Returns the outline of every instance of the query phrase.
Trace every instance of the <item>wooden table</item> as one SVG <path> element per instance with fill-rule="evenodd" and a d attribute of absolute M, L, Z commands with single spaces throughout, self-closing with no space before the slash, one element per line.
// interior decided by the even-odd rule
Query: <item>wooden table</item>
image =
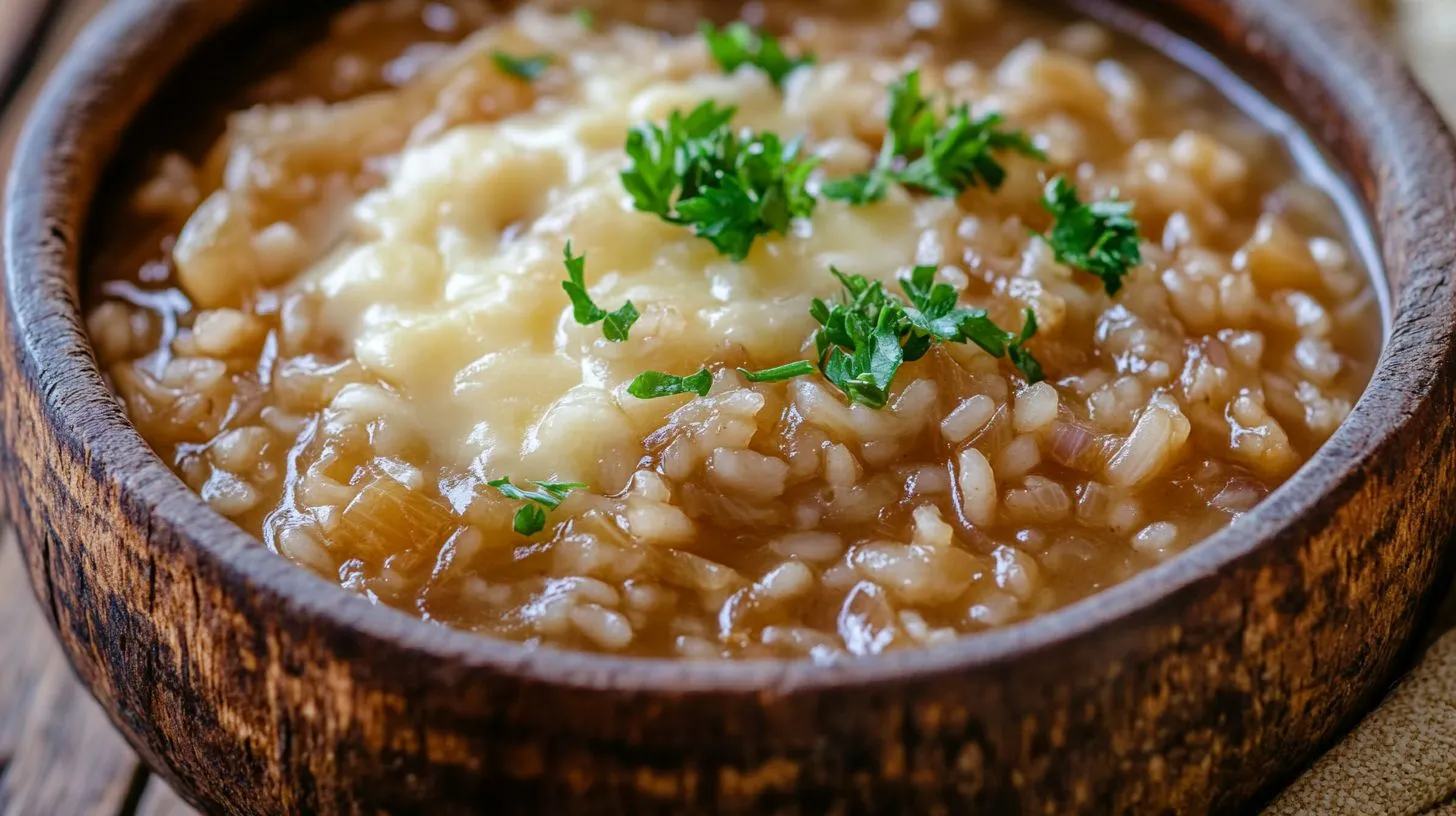
<path fill-rule="evenodd" d="M 12 531 L 0 532 L 0 727 L 0 816 L 187 816 L 196 813 L 161 780 L 151 774 L 110 725 L 97 703 L 80 687 L 43 620 L 27 581 Z M 1456 72 L 1441 70 L 1456 46 L 1456 0 L 1362 0 L 1384 10 L 1395 37 L 1402 42 L 1446 110 L 1456 115 Z M 0 0 L 0 94 L 6 89 L 3 79 L 25 31 L 50 3 L 46 0 Z M 40 50 L 33 74 L 43 75 L 63 45 L 104 0 L 71 0 L 54 16 L 46 48 Z M 20 110 L 27 106 L 37 89 L 33 78 L 14 100 L 0 133 L 0 165 L 8 164 Z M 1455 595 L 1442 621 L 1456 625 Z"/>

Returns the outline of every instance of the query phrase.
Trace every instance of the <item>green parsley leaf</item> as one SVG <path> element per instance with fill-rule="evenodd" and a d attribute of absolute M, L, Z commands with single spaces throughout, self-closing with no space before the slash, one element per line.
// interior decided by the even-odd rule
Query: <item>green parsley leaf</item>
<path fill-rule="evenodd" d="M 513 519 L 513 530 L 521 535 L 528 537 L 540 532 L 545 526 L 547 515 L 545 510 L 534 504 L 526 504 L 519 508 Z"/>
<path fill-rule="evenodd" d="M 604 336 L 611 342 L 625 342 L 628 338 L 628 333 L 631 327 L 641 315 L 629 300 L 620 308 L 612 312 L 607 313 L 603 325 Z"/>
<path fill-rule="evenodd" d="M 737 109 L 730 107 L 720 108 L 710 99 L 686 115 L 674 111 L 665 125 L 646 124 L 629 131 L 626 149 L 630 162 L 620 177 L 637 210 L 658 215 L 662 220 L 691 227 L 697 235 L 710 241 L 720 252 L 736 261 L 744 260 L 757 237 L 771 233 L 786 234 L 793 218 L 811 216 L 816 202 L 804 187 L 818 160 L 801 158 L 802 140 L 785 143 L 775 133 L 734 132 L 729 124 Z"/>
<path fill-rule="evenodd" d="M 1011 152 L 1045 162 L 1046 156 L 1023 131 L 1004 129 L 1004 117 L 994 113 L 978 119 L 972 118 L 967 104 L 950 107 L 943 121 L 936 113 L 929 99 L 921 93 L 919 71 L 911 71 L 891 86 L 885 140 L 874 167 L 866 173 L 826 183 L 822 189 L 824 196 L 861 206 L 882 199 L 894 181 L 914 190 L 941 197 L 955 197 L 965 189 L 984 185 L 994 192 L 1003 185 L 1008 174 L 994 154 Z"/>
<path fill-rule="evenodd" d="M 584 282 L 585 256 L 574 256 L 569 240 L 564 250 L 564 263 L 569 279 L 561 284 L 572 303 L 574 320 L 581 325 L 591 325 L 603 320 L 603 334 L 611 342 L 623 342 L 627 340 L 630 329 L 640 316 L 638 311 L 630 301 L 615 311 L 608 312 L 600 307 L 591 299 Z"/>
<path fill-rule="evenodd" d="M 754 372 L 744 368 L 736 369 L 750 382 L 778 382 L 813 374 L 816 370 L 814 364 L 808 361 L 799 361 L 775 367 Z"/>
<path fill-rule="evenodd" d="M 584 280 L 585 256 L 573 256 L 572 243 L 568 240 L 564 252 L 564 262 L 568 275 L 568 280 L 561 285 L 573 304 L 574 318 L 579 325 L 590 325 L 605 318 L 606 312 L 595 304 L 586 290 Z"/>
<path fill-rule="evenodd" d="M 587 488 L 587 484 L 570 482 L 529 482 L 537 489 L 525 490 L 514 485 L 509 476 L 486 483 L 509 499 L 528 502 L 515 513 L 513 528 L 520 535 L 531 536 L 545 528 L 546 510 L 558 508 L 572 490 Z"/>
<path fill-rule="evenodd" d="M 595 18 L 593 12 L 589 9 L 585 7 L 577 7 L 572 12 L 572 16 L 581 28 L 590 31 L 595 29 Z"/>
<path fill-rule="evenodd" d="M 548 54 L 542 54 L 530 57 L 516 57 L 499 50 L 494 50 L 491 55 L 494 64 L 504 73 L 529 82 L 537 79 L 543 74 L 553 61 L 553 57 Z"/>
<path fill-rule="evenodd" d="M 1139 226 L 1131 217 L 1133 204 L 1115 199 L 1083 204 L 1076 188 L 1061 175 L 1046 184 L 1043 205 L 1055 219 L 1050 231 L 1042 237 L 1054 251 L 1057 261 L 1100 278 L 1108 295 L 1115 295 L 1122 287 L 1124 277 L 1142 261 Z"/>
<path fill-rule="evenodd" d="M 813 64 L 815 60 L 812 54 L 797 58 L 787 57 L 777 38 L 759 32 L 744 22 L 733 22 L 720 31 L 711 22 L 705 21 L 700 24 L 700 30 L 713 56 L 725 73 L 732 73 L 744 64 L 750 64 L 765 72 L 776 85 L 781 87 L 789 74 L 801 67 Z"/>
<path fill-rule="evenodd" d="M 817 298 L 811 306 L 810 313 L 822 326 L 815 339 L 820 369 L 826 379 L 843 391 L 852 403 L 859 402 L 874 408 L 882 408 L 888 402 L 890 385 L 903 362 L 923 355 L 924 350 L 918 342 L 907 351 L 905 341 L 909 339 L 910 331 L 902 303 L 884 291 L 883 285 L 859 275 L 846 274 L 831 266 L 831 272 L 839 279 L 844 290 L 843 301 L 831 305 Z"/>
<path fill-rule="evenodd" d="M 509 477 L 499 479 L 488 482 L 489 486 L 496 488 L 501 494 L 510 499 L 534 502 L 550 509 L 557 509 L 571 491 L 588 487 L 585 483 L 565 482 L 533 481 L 529 483 L 535 486 L 536 490 L 525 490 L 514 485 Z"/>
<path fill-rule="evenodd" d="M 845 201 L 853 205 L 860 206 L 876 202 L 884 198 L 888 191 L 892 176 L 883 172 L 868 172 L 843 179 L 829 180 L 822 184 L 821 191 L 826 198 Z"/>
<path fill-rule="evenodd" d="M 1020 334 L 1009 334 L 994 323 L 985 310 L 957 306 L 958 296 L 951 285 L 934 282 L 935 266 L 918 266 L 900 284 L 906 295 L 905 302 L 885 291 L 881 283 L 831 268 L 845 290 L 841 302 L 832 304 L 816 299 L 810 307 L 811 316 L 822 326 L 815 339 L 821 373 L 852 401 L 881 409 L 888 401 L 891 384 L 902 364 L 920 359 L 937 343 L 973 343 L 997 358 L 1009 357 L 1033 383 L 1043 377 L 1040 366 L 1025 346 L 1037 330 L 1031 311 Z"/>
<path fill-rule="evenodd" d="M 628 386 L 628 393 L 639 399 L 652 399 L 692 393 L 701 396 L 707 396 L 713 383 L 712 375 L 706 368 L 696 373 L 685 377 L 653 371 L 647 371 L 637 376 Z"/>
<path fill-rule="evenodd" d="M 904 149 L 921 142 L 938 128 L 938 121 L 929 99 L 921 91 L 921 76 L 918 70 L 911 70 L 889 86 L 889 105 L 886 118 L 887 136 Z"/>
<path fill-rule="evenodd" d="M 1016 367 L 1020 370 L 1030 383 L 1034 384 L 1043 381 L 1046 377 L 1040 364 L 1032 354 L 1025 349 L 1025 345 L 1036 333 L 1038 328 L 1035 313 L 1027 307 L 1024 311 L 1024 325 L 1016 340 L 1010 343 L 1007 349 L 1008 356 Z"/>
<path fill-rule="evenodd" d="M 946 342 L 973 343 L 996 358 L 1009 357 L 1032 384 L 1045 379 L 1040 364 L 1023 346 L 1036 334 L 1037 326 L 1034 313 L 1029 309 L 1024 310 L 1024 324 L 1020 333 L 1014 335 L 1003 330 L 990 318 L 984 309 L 956 307 L 957 296 L 953 288 L 946 284 L 934 282 L 935 266 L 917 266 L 901 284 L 913 308 L 907 309 L 907 318 L 913 327 L 935 340 Z"/>
<path fill-rule="evenodd" d="M 676 110 L 671 114 L 665 126 L 647 124 L 630 130 L 625 148 L 631 162 L 620 175 L 624 187 L 632 198 L 636 209 L 655 214 L 666 220 L 674 221 L 673 198 L 680 192 L 688 199 L 699 188 L 703 162 L 697 157 L 722 129 L 726 128 L 737 110 L 733 107 L 720 108 L 709 99 L 685 116 Z"/>
<path fill-rule="evenodd" d="M 1022 132 L 997 130 L 1005 120 L 998 114 L 992 114 L 980 119 L 971 119 L 967 105 L 953 109 L 945 126 L 927 139 L 920 155 L 899 171 L 897 178 L 903 185 L 942 197 L 954 197 L 963 190 L 983 184 L 992 191 L 999 190 L 1008 174 L 992 153 L 1009 151 L 1044 160 L 1044 156 Z"/>

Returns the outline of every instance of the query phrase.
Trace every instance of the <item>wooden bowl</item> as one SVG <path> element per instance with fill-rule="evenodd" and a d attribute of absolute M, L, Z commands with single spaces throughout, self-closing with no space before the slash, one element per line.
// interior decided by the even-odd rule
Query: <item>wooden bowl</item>
<path fill-rule="evenodd" d="M 124 132 L 188 54 L 259 6 L 287 7 L 285 0 L 159 0 L 111 5 L 53 79 L 19 151 L 6 208 L 7 338 L 2 355 L 6 494 L 37 593 L 77 670 L 133 746 L 193 803 L 228 813 L 797 811 L 1190 812 L 1239 808 L 1283 781 L 1381 695 L 1440 579 L 1456 512 L 1456 461 L 1453 457 L 1456 151 L 1433 111 L 1400 66 L 1340 4 L 1321 0 L 1184 0 L 1147 4 L 1159 20 L 1194 32 L 1287 95 L 1374 215 L 1393 307 L 1387 345 L 1369 389 L 1339 432 L 1299 473 L 1236 526 L 1107 592 L 1048 615 L 948 645 L 821 667 L 805 662 L 678 663 L 536 650 L 432 626 L 358 598 L 269 552 L 191 493 L 140 439 L 102 383 L 78 312 L 78 269 L 95 192 Z M 1173 35 L 1117 4 L 1086 0 L 1077 5 L 1164 39 Z"/>

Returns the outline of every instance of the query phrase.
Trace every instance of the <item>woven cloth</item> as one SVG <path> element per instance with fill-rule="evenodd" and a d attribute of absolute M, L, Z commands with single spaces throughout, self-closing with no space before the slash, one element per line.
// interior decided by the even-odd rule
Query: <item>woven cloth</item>
<path fill-rule="evenodd" d="M 1400 680 L 1379 707 L 1272 803 L 1263 816 L 1456 816 L 1456 592 L 1452 593 L 1431 627 L 1431 641 L 1409 674 Z"/>

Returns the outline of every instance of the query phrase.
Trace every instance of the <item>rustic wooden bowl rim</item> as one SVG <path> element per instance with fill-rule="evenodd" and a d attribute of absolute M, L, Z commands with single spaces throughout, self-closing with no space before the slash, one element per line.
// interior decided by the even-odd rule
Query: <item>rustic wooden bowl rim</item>
<path fill-rule="evenodd" d="M 49 413 L 50 427 L 35 432 L 53 434 L 64 445 L 83 451 L 99 484 L 113 486 L 125 501 L 147 509 L 151 525 L 180 532 L 233 588 L 257 593 L 274 604 L 278 617 L 357 636 L 360 649 L 375 641 L 403 644 L 425 660 L 453 666 L 464 676 L 476 671 L 577 688 L 669 693 L 822 688 L 854 684 L 878 684 L 1011 662 L 1030 653 L 1058 648 L 1097 628 L 1113 626 L 1157 601 L 1215 576 L 1249 554 L 1297 535 L 1299 519 L 1331 511 L 1362 475 L 1362 463 L 1380 452 L 1428 393 L 1452 344 L 1449 336 L 1421 337 L 1405 329 L 1434 315 L 1450 328 L 1453 308 L 1441 275 L 1451 266 L 1441 229 L 1454 222 L 1448 171 L 1456 154 L 1449 138 L 1429 142 L 1429 133 L 1445 133 L 1436 114 L 1402 67 L 1348 12 L 1322 8 L 1323 0 L 1224 0 L 1253 31 L 1279 31 L 1287 41 L 1277 44 L 1327 88 L 1338 88 L 1335 116 L 1364 140 L 1368 164 L 1383 168 L 1382 184 L 1363 191 L 1364 204 L 1380 216 L 1376 231 L 1387 267 L 1408 272 L 1398 289 L 1388 341 L 1369 388 L 1338 432 L 1293 478 L 1242 519 L 1177 557 L 1079 603 L 1015 624 L 941 645 L 820 666 L 805 660 L 704 662 L 610 656 L 525 647 L 438 626 L 368 601 L 287 561 L 212 510 L 155 455 L 117 407 L 96 367 L 79 308 L 76 285 L 84 223 L 75 223 L 76 201 L 88 211 L 97 179 L 115 147 L 91 132 L 113 101 L 113 91 L 145 75 L 155 42 L 176 23 L 214 0 L 162 0 L 150 3 L 113 3 L 101 13 L 56 72 L 26 129 L 8 186 L 5 229 L 6 287 L 16 354 Z M 1445 211 L 1415 212 L 1403 207 L 1401 192 L 1447 187 L 1429 194 Z M 1243 48 L 1256 57 L 1271 44 L 1252 35 Z M 1416 157 L 1438 155 L 1441 171 L 1433 174 Z M 152 91 L 147 88 L 124 116 L 129 122 Z M 1104 6 L 1103 0 L 1072 0 L 1079 7 Z"/>

